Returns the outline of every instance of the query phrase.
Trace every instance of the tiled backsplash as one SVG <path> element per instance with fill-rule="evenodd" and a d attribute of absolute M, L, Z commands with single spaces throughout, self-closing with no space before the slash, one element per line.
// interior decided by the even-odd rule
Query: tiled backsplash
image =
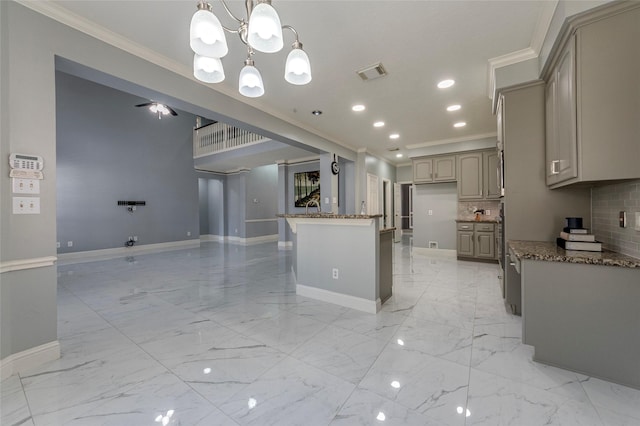
<path fill-rule="evenodd" d="M 640 231 L 635 231 L 635 212 L 640 212 L 640 179 L 627 182 L 596 187 L 592 188 L 592 213 L 593 217 L 592 230 L 597 240 L 602 242 L 605 248 L 626 254 L 636 258 L 640 258 Z M 627 211 L 627 228 L 620 228 L 618 219 L 620 211 Z"/>
<path fill-rule="evenodd" d="M 457 219 L 468 220 L 474 220 L 475 218 L 474 210 L 481 209 L 486 211 L 490 211 L 490 214 L 483 216 L 483 219 L 496 219 L 499 215 L 500 203 L 499 199 L 494 201 L 458 201 L 458 215 Z"/>

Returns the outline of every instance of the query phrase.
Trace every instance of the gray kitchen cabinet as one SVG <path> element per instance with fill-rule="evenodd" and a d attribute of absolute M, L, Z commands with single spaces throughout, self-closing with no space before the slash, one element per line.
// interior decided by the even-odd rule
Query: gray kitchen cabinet
<path fill-rule="evenodd" d="M 499 199 L 501 195 L 498 170 L 499 164 L 499 157 L 496 151 L 483 152 L 483 184 L 485 196 L 486 199 Z"/>
<path fill-rule="evenodd" d="M 523 343 L 534 347 L 534 361 L 579 372 L 583 374 L 601 378 L 640 389 L 640 340 L 637 333 L 640 328 L 640 313 L 637 308 L 640 301 L 640 269 L 632 268 L 523 259 L 520 265 L 522 284 L 522 307 Z"/>
<path fill-rule="evenodd" d="M 495 223 L 482 222 L 459 222 L 457 228 L 457 256 L 460 258 L 469 258 L 495 260 L 496 256 Z"/>
<path fill-rule="evenodd" d="M 412 160 L 413 166 L 413 182 L 417 184 L 420 183 L 426 183 L 447 182 L 456 181 L 456 155 L 448 155 L 446 156 L 420 157 Z"/>
<path fill-rule="evenodd" d="M 413 183 L 429 183 L 433 182 L 433 160 L 430 158 L 421 158 L 417 159 L 413 159 Z"/>
<path fill-rule="evenodd" d="M 546 167 L 547 185 L 554 188 L 577 183 L 640 178 L 640 168 L 637 163 L 640 153 L 640 128 L 637 124 L 640 111 L 637 88 L 640 83 L 640 11 L 640 2 L 615 2 L 569 18 L 564 25 L 542 73 L 546 83 Z"/>
<path fill-rule="evenodd" d="M 483 198 L 483 160 L 481 152 L 475 152 L 464 154 L 458 156 L 458 162 L 459 176 L 457 188 L 458 188 L 458 199 L 462 200 L 471 199 L 479 199 Z"/>
<path fill-rule="evenodd" d="M 500 196 L 500 191 L 498 183 L 498 153 L 494 150 L 488 151 L 479 151 L 458 155 L 458 168 L 459 172 L 458 185 L 458 199 L 462 200 L 485 199 L 498 199 Z"/>

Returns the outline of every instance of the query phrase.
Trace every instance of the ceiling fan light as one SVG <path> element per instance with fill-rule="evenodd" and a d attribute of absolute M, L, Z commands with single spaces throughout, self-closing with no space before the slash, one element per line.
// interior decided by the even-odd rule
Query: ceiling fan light
<path fill-rule="evenodd" d="M 259 71 L 255 66 L 247 64 L 243 68 L 240 73 L 239 80 L 239 92 L 244 96 L 253 98 L 262 96 L 264 93 L 264 87 L 261 75 Z"/>
<path fill-rule="evenodd" d="M 288 55 L 285 67 L 285 80 L 290 83 L 296 85 L 303 85 L 309 83 L 312 79 L 309 59 L 307 54 L 300 48 L 294 47 Z"/>
<path fill-rule="evenodd" d="M 248 42 L 253 48 L 261 52 L 268 53 L 272 53 L 280 51 L 283 47 L 283 37 L 280 19 L 275 9 L 271 6 L 270 1 L 260 3 L 255 6 L 252 11 L 249 19 L 248 32 Z"/>
<path fill-rule="evenodd" d="M 223 66 L 221 60 L 218 58 L 213 58 L 194 54 L 194 75 L 196 79 L 208 83 L 218 83 L 223 81 L 225 77 Z"/>
<path fill-rule="evenodd" d="M 220 22 L 216 16 L 209 9 L 200 9 L 194 13 L 191 21 L 190 30 L 190 45 L 192 50 L 199 55 L 214 58 L 220 58 L 225 56 L 228 52 L 228 48 L 224 31 Z"/>

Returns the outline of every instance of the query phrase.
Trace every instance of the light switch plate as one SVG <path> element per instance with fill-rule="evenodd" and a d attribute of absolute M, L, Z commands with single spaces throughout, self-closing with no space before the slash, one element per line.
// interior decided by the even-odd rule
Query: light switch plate
<path fill-rule="evenodd" d="M 13 197 L 13 214 L 40 214 L 40 197 Z"/>
<path fill-rule="evenodd" d="M 627 224 L 627 220 L 626 213 L 625 211 L 620 211 L 619 214 L 619 226 L 622 228 L 626 228 Z"/>
<path fill-rule="evenodd" d="M 12 178 L 12 187 L 13 193 L 24 194 L 40 194 L 40 181 L 36 179 L 32 179 Z"/>

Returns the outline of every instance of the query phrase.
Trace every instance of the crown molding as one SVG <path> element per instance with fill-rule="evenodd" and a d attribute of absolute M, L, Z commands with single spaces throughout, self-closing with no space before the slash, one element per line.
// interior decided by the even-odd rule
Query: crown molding
<path fill-rule="evenodd" d="M 463 137 L 446 139 L 431 141 L 408 145 L 405 147 L 408 149 L 415 149 L 433 146 L 447 144 L 463 142 L 478 140 L 484 139 L 492 137 L 497 137 L 497 133 L 495 132 L 479 134 L 477 134 Z"/>
<path fill-rule="evenodd" d="M 538 57 L 547 34 L 554 14 L 560 0 L 544 1 L 537 20 L 529 47 L 497 57 L 488 59 L 487 88 L 487 94 L 490 99 L 494 99 L 496 87 L 495 86 L 495 72 L 497 68 L 511 65 Z"/>

